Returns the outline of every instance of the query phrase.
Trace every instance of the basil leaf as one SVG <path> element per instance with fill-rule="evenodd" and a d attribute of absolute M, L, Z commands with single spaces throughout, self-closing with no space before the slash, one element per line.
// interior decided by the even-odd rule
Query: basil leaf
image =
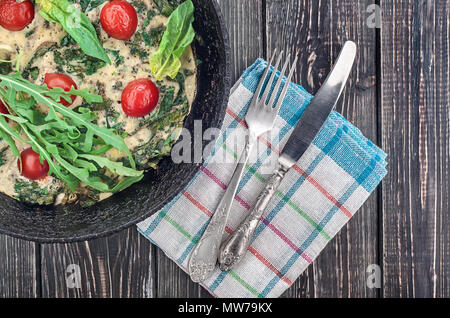
<path fill-rule="evenodd" d="M 168 20 L 166 30 L 162 38 L 159 48 L 150 58 L 150 66 L 152 74 L 156 76 L 156 80 L 161 80 L 167 76 L 175 78 L 178 73 L 181 66 L 180 58 L 184 53 L 186 49 L 192 42 L 194 40 L 195 34 L 192 24 L 194 20 L 194 6 L 191 0 L 187 0 L 174 11 L 173 11 Z"/>
<path fill-rule="evenodd" d="M 90 56 L 97 58 L 109 64 L 112 64 L 110 60 L 99 40 L 95 29 L 88 17 L 67 0 L 37 0 L 35 1 L 41 5 L 40 15 L 46 20 L 50 22 L 58 22 L 64 29 L 79 45 L 83 52 Z"/>

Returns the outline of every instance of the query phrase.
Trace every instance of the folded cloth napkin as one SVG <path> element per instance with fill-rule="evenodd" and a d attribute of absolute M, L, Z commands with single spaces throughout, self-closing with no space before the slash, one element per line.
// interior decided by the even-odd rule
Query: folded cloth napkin
<path fill-rule="evenodd" d="M 386 174 L 386 154 L 362 135 L 360 131 L 337 112 L 332 113 L 315 140 L 295 166 L 289 171 L 265 212 L 246 255 L 240 264 L 231 271 L 223 272 L 217 267 L 214 273 L 203 285 L 214 297 L 278 297 L 291 285 L 362 205 Z M 203 233 L 231 178 L 234 165 L 215 162 L 214 158 L 222 158 L 226 153 L 237 159 L 243 148 L 242 144 L 236 144 L 230 136 L 239 131 L 246 133 L 244 118 L 258 83 L 268 63 L 260 59 L 243 73 L 242 77 L 232 90 L 221 133 L 211 154 L 192 181 L 177 197 L 158 213 L 137 225 L 139 230 L 148 239 L 159 247 L 186 272 L 190 254 Z M 268 134 L 259 139 L 259 147 L 265 147 L 263 151 L 258 151 L 258 158 L 248 165 L 235 198 L 225 235 L 226 237 L 239 225 L 255 202 L 257 196 L 264 187 L 268 176 L 263 163 L 276 159 L 296 124 L 313 97 L 298 85 L 291 83 L 275 125 L 278 134 L 271 139 Z"/>

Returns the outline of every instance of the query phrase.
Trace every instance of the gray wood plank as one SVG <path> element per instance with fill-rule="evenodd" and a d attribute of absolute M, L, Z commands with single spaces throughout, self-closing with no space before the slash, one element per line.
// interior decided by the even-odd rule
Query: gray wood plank
<path fill-rule="evenodd" d="M 40 292 L 38 281 L 39 270 L 36 263 L 36 249 L 39 248 L 37 244 L 3 235 L 0 235 L 0 298 L 31 298 L 38 297 Z"/>
<path fill-rule="evenodd" d="M 384 283 L 383 293 L 385 297 L 450 297 L 450 253 L 449 238 L 450 234 L 449 197 L 449 93 L 450 89 L 449 50 L 450 6 L 448 0 L 426 1 L 403 1 L 383 0 L 382 69 L 382 142 L 390 157 L 389 173 L 383 185 L 383 251 Z"/>
<path fill-rule="evenodd" d="M 230 36 L 230 41 L 232 52 L 232 81 L 235 82 L 239 77 L 242 71 L 252 64 L 257 58 L 263 55 L 263 22 L 262 15 L 263 1 L 259 0 L 218 0 L 228 28 Z M 189 276 L 180 269 L 171 261 L 166 257 L 162 251 L 157 249 L 157 297 L 210 297 L 210 295 L 201 287 L 190 280 Z"/>
<path fill-rule="evenodd" d="M 361 130 L 369 139 L 377 141 L 377 107 L 376 70 L 376 30 L 368 28 L 366 24 L 366 7 L 375 1 L 348 1 L 286 0 L 268 0 L 266 12 L 267 52 L 272 52 L 276 48 L 286 50 L 293 53 L 299 52 L 299 60 L 295 81 L 301 84 L 311 93 L 315 93 L 324 80 L 343 43 L 347 40 L 354 40 L 359 47 L 358 57 L 341 101 L 336 110 L 341 113 Z M 366 288 L 366 270 L 367 266 L 378 262 L 377 217 L 377 195 L 375 192 L 364 206 L 329 244 L 313 264 L 289 290 L 285 293 L 283 297 L 377 297 L 377 290 Z"/>
<path fill-rule="evenodd" d="M 99 239 L 87 242 L 66 244 L 43 244 L 41 250 L 42 276 L 42 297 L 92 297 L 99 298 L 122 297 L 154 297 L 154 291 L 155 287 L 153 277 L 155 271 L 153 263 L 153 246 L 133 227 L 107 238 Z M 78 266 L 79 271 L 73 267 L 71 265 Z M 80 273 L 77 277 L 75 273 Z"/>

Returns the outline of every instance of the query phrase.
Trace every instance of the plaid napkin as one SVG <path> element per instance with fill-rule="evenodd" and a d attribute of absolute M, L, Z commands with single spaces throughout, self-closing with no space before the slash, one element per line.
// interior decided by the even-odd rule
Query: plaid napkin
<path fill-rule="evenodd" d="M 217 267 L 214 273 L 203 285 L 214 297 L 278 297 L 291 285 L 362 205 L 386 174 L 386 154 L 362 135 L 360 131 L 337 112 L 333 112 L 308 150 L 293 168 L 289 171 L 265 212 L 248 252 L 241 263 L 231 271 L 223 272 Z M 233 89 L 223 124 L 221 137 L 217 141 L 212 153 L 193 180 L 177 197 L 158 213 L 137 225 L 139 231 L 186 271 L 191 252 L 203 233 L 231 178 L 234 164 L 225 164 L 213 159 L 231 155 L 236 161 L 243 148 L 243 144 L 234 142 L 233 134 L 246 132 L 244 118 L 254 92 L 267 63 L 260 59 L 245 71 Z M 257 196 L 264 187 L 270 171 L 265 166 L 265 162 L 276 162 L 279 153 L 299 119 L 313 97 L 298 85 L 292 83 L 275 124 L 277 134 L 267 134 L 259 139 L 258 156 L 247 167 L 235 198 L 225 236 L 232 232 L 245 217 L 255 202 Z"/>

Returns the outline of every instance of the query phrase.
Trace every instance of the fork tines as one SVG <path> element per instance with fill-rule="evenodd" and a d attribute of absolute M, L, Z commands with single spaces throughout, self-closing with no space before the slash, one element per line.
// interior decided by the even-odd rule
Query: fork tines
<path fill-rule="evenodd" d="M 288 54 L 285 62 L 276 82 L 273 91 L 271 88 L 275 79 L 276 74 L 282 58 L 284 51 L 281 51 L 278 57 L 269 80 L 268 80 L 266 88 L 262 95 L 257 101 L 263 100 L 264 101 L 263 105 L 269 106 L 278 110 L 281 106 L 283 101 L 286 96 L 289 85 L 296 67 L 296 63 L 298 59 L 297 54 L 293 62 L 283 89 L 280 94 L 280 88 L 283 81 L 284 76 L 290 60 L 291 54 Z M 256 91 L 256 96 L 260 96 L 265 83 L 266 83 L 271 64 L 274 59 L 276 55 L 276 48 L 262 77 L 265 80 L 261 80 L 258 87 Z M 271 97 L 269 95 L 272 90 Z M 277 104 L 274 103 L 278 100 Z M 268 101 L 269 96 L 270 100 Z"/>

